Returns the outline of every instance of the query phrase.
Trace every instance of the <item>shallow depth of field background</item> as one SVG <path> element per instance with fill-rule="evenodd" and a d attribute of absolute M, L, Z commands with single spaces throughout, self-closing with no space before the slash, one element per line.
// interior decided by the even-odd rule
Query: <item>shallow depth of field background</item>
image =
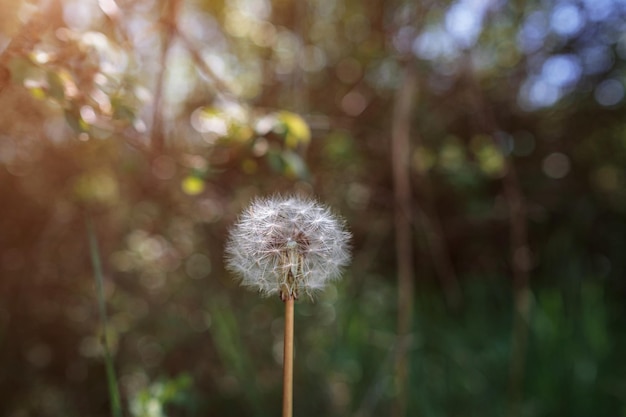
<path fill-rule="evenodd" d="M 125 416 L 278 416 L 281 402 L 282 302 L 243 290 L 224 268 L 223 247 L 228 228 L 254 196 L 278 193 L 314 195 L 344 216 L 353 234 L 353 261 L 342 278 L 313 300 L 304 299 L 296 304 L 295 416 L 626 416 L 626 255 L 626 2 L 619 0 L 456 0 L 452 1 L 260 0 L 0 0 L 0 416 L 111 416 L 101 339 L 105 331 L 111 346 Z M 88 246 L 87 219 L 93 222 L 104 270 L 109 326 L 104 330 L 98 315 L 98 294 Z"/>

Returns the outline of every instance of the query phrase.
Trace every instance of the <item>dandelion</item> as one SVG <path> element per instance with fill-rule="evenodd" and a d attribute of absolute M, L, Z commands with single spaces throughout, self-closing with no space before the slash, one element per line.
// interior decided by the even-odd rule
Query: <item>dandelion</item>
<path fill-rule="evenodd" d="M 329 209 L 313 200 L 296 197 L 275 197 L 255 200 L 242 214 L 232 229 L 226 247 L 227 267 L 240 277 L 242 285 L 258 290 L 263 295 L 279 294 L 285 305 L 285 322 L 283 364 L 283 417 L 291 417 L 293 405 L 293 359 L 294 303 L 301 292 L 311 295 L 324 287 L 327 282 L 338 278 L 350 259 L 348 244 L 350 237 L 341 219 L 331 213 Z"/>
<path fill-rule="evenodd" d="M 226 249 L 227 267 L 241 278 L 242 285 L 255 289 L 267 296 L 277 294 L 284 300 L 290 297 L 298 298 L 299 293 L 303 292 L 310 295 L 323 288 L 326 283 L 339 277 L 343 268 L 349 262 L 350 256 L 348 246 L 350 235 L 345 229 L 343 221 L 331 213 L 328 208 L 312 200 L 295 197 L 275 197 L 256 200 L 245 210 L 231 231 Z"/>

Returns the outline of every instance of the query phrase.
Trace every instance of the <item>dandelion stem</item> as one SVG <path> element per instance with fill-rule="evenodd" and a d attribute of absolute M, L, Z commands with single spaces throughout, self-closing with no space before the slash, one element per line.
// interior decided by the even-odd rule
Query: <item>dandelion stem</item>
<path fill-rule="evenodd" d="M 294 329 L 294 296 L 291 294 L 285 298 L 285 320 L 284 339 L 283 372 L 283 417 L 292 417 L 293 411 L 293 351 Z"/>

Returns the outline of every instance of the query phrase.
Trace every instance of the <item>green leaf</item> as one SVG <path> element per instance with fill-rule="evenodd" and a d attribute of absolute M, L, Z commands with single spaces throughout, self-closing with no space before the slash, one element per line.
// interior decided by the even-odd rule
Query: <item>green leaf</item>
<path fill-rule="evenodd" d="M 181 186 L 182 190 L 187 194 L 193 196 L 201 194 L 205 188 L 205 183 L 203 179 L 193 175 L 190 175 L 185 177 L 182 181 Z"/>
<path fill-rule="evenodd" d="M 53 98 L 59 101 L 65 101 L 65 92 L 63 82 L 61 78 L 58 73 L 50 70 L 47 74 L 47 79 L 49 87 L 48 91 L 48 95 Z"/>
<path fill-rule="evenodd" d="M 286 111 L 280 111 L 277 116 L 279 122 L 284 130 L 284 142 L 286 147 L 290 149 L 294 149 L 301 145 L 307 145 L 311 139 L 311 132 L 309 127 L 305 120 L 300 115 Z"/>
<path fill-rule="evenodd" d="M 304 161 L 299 154 L 292 151 L 284 151 L 282 154 L 282 159 L 284 163 L 284 174 L 291 178 L 308 179 L 310 175 L 307 167 Z"/>

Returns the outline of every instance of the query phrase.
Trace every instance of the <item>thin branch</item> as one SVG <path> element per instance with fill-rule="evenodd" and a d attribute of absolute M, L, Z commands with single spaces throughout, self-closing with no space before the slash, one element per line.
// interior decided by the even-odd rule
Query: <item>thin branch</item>
<path fill-rule="evenodd" d="M 511 262 L 513 271 L 515 312 L 511 340 L 511 357 L 509 391 L 510 401 L 510 416 L 514 417 L 520 415 L 522 399 L 522 391 L 524 375 L 525 362 L 528 340 L 530 309 L 529 267 L 530 269 L 527 223 L 527 210 L 525 200 L 520 188 L 516 171 L 511 161 L 507 159 L 506 168 L 507 172 L 503 180 L 505 196 L 508 202 L 510 213 L 510 234 Z"/>
<path fill-rule="evenodd" d="M 511 356 L 509 390 L 510 407 L 509 416 L 514 417 L 520 415 L 522 399 L 522 393 L 529 327 L 530 306 L 530 246 L 528 240 L 527 209 L 526 200 L 520 184 L 515 166 L 510 157 L 505 157 L 505 171 L 502 181 L 503 192 L 509 209 L 509 226 L 510 234 L 509 238 L 511 270 L 513 277 L 514 313 L 511 341 Z M 495 143 L 495 136 L 499 130 L 493 110 L 487 103 L 480 91 L 479 87 L 469 71 L 471 65 L 467 56 L 468 79 L 470 87 L 470 99 L 472 108 L 476 109 L 477 117 L 475 121 L 482 131 L 488 133 Z"/>
<path fill-rule="evenodd" d="M 153 118 L 151 140 L 153 149 L 157 152 L 162 151 L 165 145 L 165 133 L 163 130 L 163 93 L 168 60 L 168 55 L 176 30 L 178 12 L 180 4 L 180 0 L 165 0 L 165 6 L 161 20 L 164 30 L 159 67 L 159 71 L 157 75 L 156 88 L 154 99 Z"/>
<path fill-rule="evenodd" d="M 151 139 L 146 135 L 139 133 L 135 128 L 129 127 L 125 129 L 117 129 L 114 133 L 120 136 L 128 145 L 137 150 L 145 155 L 151 154 L 151 149 L 149 145 Z"/>
<path fill-rule="evenodd" d="M 397 326 L 398 348 L 395 363 L 395 384 L 397 392 L 397 398 L 392 415 L 400 417 L 405 416 L 408 408 L 408 371 L 409 367 L 408 348 L 408 340 L 411 330 L 414 299 L 414 274 L 412 232 L 410 215 L 412 211 L 409 156 L 410 152 L 410 125 L 413 100 L 417 79 L 415 71 L 410 65 L 405 65 L 402 81 L 396 95 L 392 118 L 391 155 L 394 195 L 394 219 L 396 242 L 396 256 L 398 271 L 398 311 Z"/>
<path fill-rule="evenodd" d="M 291 106 L 293 110 L 299 113 L 307 112 L 308 92 L 304 78 L 304 72 L 300 63 L 302 56 L 296 55 L 296 64 L 291 74 L 290 97 Z M 294 12 L 294 32 L 300 39 L 303 46 L 307 43 L 307 30 L 306 23 L 308 1 L 298 1 L 293 2 Z M 298 50 L 295 54 L 300 54 L 302 50 Z"/>
<path fill-rule="evenodd" d="M 437 276 L 440 280 L 444 295 L 448 306 L 455 308 L 459 308 L 462 302 L 462 295 L 460 285 L 457 276 L 446 241 L 441 220 L 434 205 L 431 189 L 431 182 L 427 172 L 423 175 L 415 175 L 416 181 L 420 183 L 419 187 L 422 191 L 424 204 L 420 211 L 418 207 L 417 213 L 424 231 L 429 252 L 432 258 L 433 265 Z"/>
<path fill-rule="evenodd" d="M 428 248 L 436 274 L 440 281 L 448 307 L 459 308 L 462 301 L 462 295 L 460 285 L 451 258 L 446 240 L 442 223 L 434 202 L 432 187 L 432 183 L 428 172 L 421 173 L 417 169 L 414 175 L 418 191 L 422 195 L 421 213 L 418 217 L 425 235 Z M 413 134 L 415 146 L 420 146 L 422 142 L 421 135 L 417 132 Z M 415 226 L 417 228 L 417 220 Z"/>
<path fill-rule="evenodd" d="M 198 68 L 206 77 L 210 79 L 214 85 L 215 89 L 218 94 L 232 99 L 236 99 L 236 95 L 232 90 L 210 67 L 205 61 L 199 52 L 197 48 L 185 34 L 176 27 L 176 34 L 187 50 L 196 64 Z"/>

